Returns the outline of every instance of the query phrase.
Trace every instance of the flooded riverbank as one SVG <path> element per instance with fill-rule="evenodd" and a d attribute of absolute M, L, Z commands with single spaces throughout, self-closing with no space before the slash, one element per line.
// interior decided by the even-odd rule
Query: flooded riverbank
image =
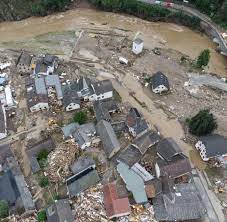
<path fill-rule="evenodd" d="M 215 51 L 216 45 L 206 36 L 195 32 L 186 27 L 180 26 L 173 24 L 157 22 L 157 23 L 145 21 L 134 17 L 105 12 L 98 11 L 91 9 L 75 9 L 60 13 L 44 17 L 33 17 L 25 20 L 14 22 L 8 22 L 0 23 L 0 44 L 2 43 L 18 41 L 25 41 L 34 38 L 35 36 L 51 32 L 57 32 L 80 29 L 83 28 L 92 28 L 110 30 L 110 29 L 127 30 L 130 38 L 133 38 L 137 31 L 141 32 L 147 48 L 162 47 L 171 48 L 182 52 L 195 59 L 203 49 L 208 48 L 211 50 L 211 60 L 209 66 L 208 71 L 218 74 L 222 76 L 227 76 L 226 66 L 227 68 L 227 59 Z M 10 47 L 9 43 L 6 47 Z"/>

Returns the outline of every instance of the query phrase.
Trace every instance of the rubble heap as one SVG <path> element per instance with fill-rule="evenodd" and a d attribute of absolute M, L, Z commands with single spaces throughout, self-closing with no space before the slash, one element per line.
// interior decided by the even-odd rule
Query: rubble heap
<path fill-rule="evenodd" d="M 61 182 L 67 177 L 70 175 L 69 167 L 75 159 L 75 155 L 79 153 L 79 148 L 73 141 L 69 140 L 59 144 L 59 145 L 54 151 L 49 154 L 48 158 L 48 162 L 49 164 L 47 169 L 46 172 L 50 180 L 51 181 L 57 183 L 57 182 Z"/>
<path fill-rule="evenodd" d="M 76 212 L 75 219 L 76 217 L 76 222 L 105 222 L 109 221 L 106 215 L 106 214 L 103 202 L 103 197 L 102 186 L 103 185 L 99 184 L 97 186 L 93 187 L 82 193 L 79 196 L 76 200 L 74 204 L 75 212 Z M 154 214 L 153 207 L 149 206 L 145 208 L 141 205 L 136 205 L 132 206 L 132 211 L 131 215 L 123 217 L 117 218 L 116 221 L 119 222 L 139 222 L 143 221 L 150 222 L 157 222 L 154 218 Z"/>

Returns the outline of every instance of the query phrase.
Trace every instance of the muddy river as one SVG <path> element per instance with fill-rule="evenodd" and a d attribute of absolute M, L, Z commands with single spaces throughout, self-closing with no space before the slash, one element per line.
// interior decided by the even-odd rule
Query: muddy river
<path fill-rule="evenodd" d="M 0 23 L 0 42 L 15 41 L 24 41 L 35 36 L 49 32 L 72 30 L 83 28 L 110 29 L 119 29 L 129 30 L 128 34 L 132 39 L 138 31 L 142 33 L 142 36 L 145 42 L 145 47 L 149 48 L 153 48 L 158 46 L 170 48 L 178 50 L 188 55 L 193 58 L 197 57 L 201 50 L 208 48 L 211 50 L 211 60 L 208 69 L 208 71 L 218 74 L 222 76 L 227 76 L 227 59 L 215 51 L 216 45 L 206 36 L 195 32 L 185 27 L 167 23 L 161 23 L 159 22 L 155 23 L 142 20 L 134 17 L 98 11 L 91 9 L 76 9 L 61 13 L 60 13 L 42 18 L 33 17 L 22 21 L 14 22 L 8 22 Z"/>

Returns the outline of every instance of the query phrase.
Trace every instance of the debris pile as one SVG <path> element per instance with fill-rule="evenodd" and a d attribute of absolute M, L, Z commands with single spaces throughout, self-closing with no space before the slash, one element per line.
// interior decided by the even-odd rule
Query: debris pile
<path fill-rule="evenodd" d="M 75 221 L 77 222 L 85 222 L 83 221 L 89 222 L 94 221 L 105 222 L 109 221 L 106 215 L 105 209 L 103 203 L 103 197 L 102 186 L 103 185 L 99 184 L 96 186 L 91 188 L 83 193 L 81 193 L 77 199 L 76 203 L 74 205 L 75 211 L 76 213 L 75 218 L 79 218 Z M 154 214 L 153 207 L 149 205 L 149 206 L 145 208 L 141 205 L 133 205 L 132 208 L 132 213 L 128 216 L 121 217 L 116 219 L 117 222 L 139 222 L 143 221 L 150 222 L 157 222 L 154 218 Z"/>
<path fill-rule="evenodd" d="M 77 199 L 76 203 L 74 205 L 76 214 L 75 218 L 78 218 L 76 222 L 85 222 L 83 221 L 90 222 L 96 221 L 103 222 L 107 222 L 108 220 L 104 207 L 103 202 L 103 197 L 102 186 L 103 185 L 99 184 L 98 185 L 89 189 L 83 193 L 81 193 Z"/>
<path fill-rule="evenodd" d="M 68 176 L 70 175 L 69 167 L 75 159 L 75 154 L 76 156 L 79 152 L 79 149 L 73 141 L 69 140 L 68 141 L 61 143 L 54 151 L 50 153 L 48 157 L 48 161 L 49 165 L 46 172 L 49 178 L 52 182 L 59 182 L 63 180 Z"/>

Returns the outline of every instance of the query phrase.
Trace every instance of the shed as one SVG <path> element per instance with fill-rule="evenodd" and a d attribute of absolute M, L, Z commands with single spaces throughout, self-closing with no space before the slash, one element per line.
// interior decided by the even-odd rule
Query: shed
<path fill-rule="evenodd" d="M 143 40 L 139 38 L 136 38 L 135 40 L 134 38 L 132 50 L 134 54 L 138 55 L 139 54 L 143 51 L 143 45 L 144 47 Z"/>

